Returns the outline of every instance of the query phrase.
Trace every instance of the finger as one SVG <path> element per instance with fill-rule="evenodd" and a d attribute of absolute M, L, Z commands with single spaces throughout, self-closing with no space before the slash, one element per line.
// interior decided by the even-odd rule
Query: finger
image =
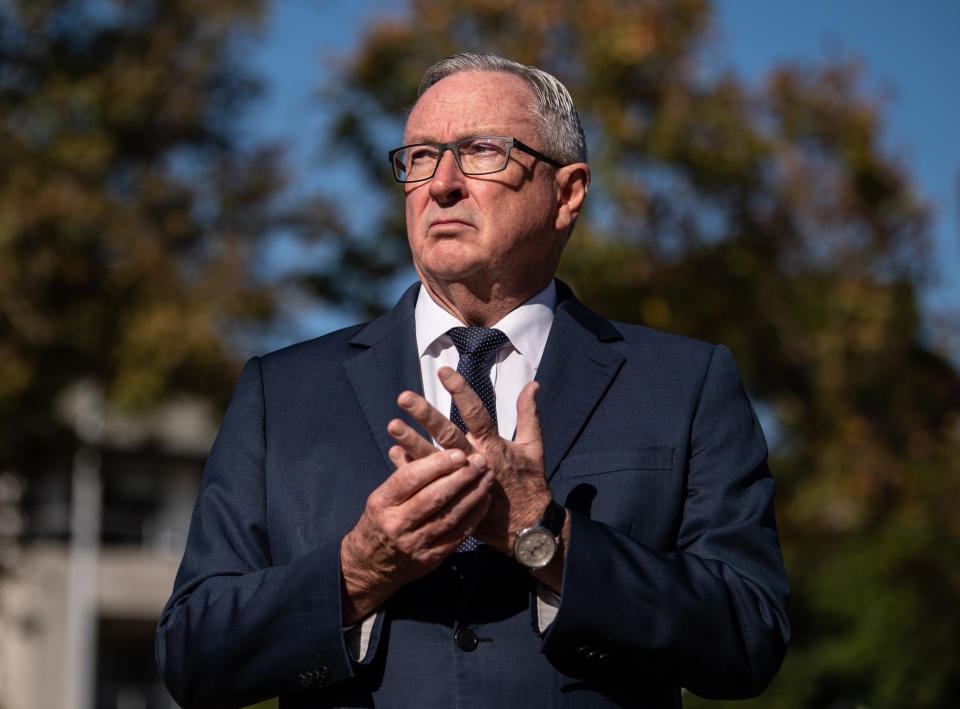
<path fill-rule="evenodd" d="M 466 489 L 449 505 L 438 513 L 426 526 L 426 532 L 432 536 L 434 544 L 448 547 L 450 552 L 473 533 L 486 515 L 492 501 L 491 490 L 494 479 L 492 473 L 488 473 L 474 485 Z"/>
<path fill-rule="evenodd" d="M 456 544 L 462 543 L 468 536 L 473 536 L 482 541 L 487 541 L 482 539 L 479 533 L 482 521 L 486 518 L 493 503 L 493 495 L 487 495 L 485 499 L 479 504 L 471 510 L 464 520 L 461 526 L 461 534 Z"/>
<path fill-rule="evenodd" d="M 397 445 L 398 446 L 392 446 L 388 453 L 389 458 L 398 469 L 407 463 L 412 462 L 413 458 L 401 446 Z"/>
<path fill-rule="evenodd" d="M 471 447 L 462 431 L 434 407 L 428 403 L 424 397 L 409 391 L 404 391 L 398 398 L 398 404 L 419 422 L 434 440 L 444 449 L 451 449 L 455 448 L 470 453 Z"/>
<path fill-rule="evenodd" d="M 480 502 L 473 507 L 465 519 L 463 524 L 464 530 L 461 536 L 460 542 L 464 541 L 467 537 L 474 534 L 482 521 L 486 516 L 492 503 L 492 495 L 488 492 Z M 491 475 L 490 480 L 492 485 L 493 476 Z"/>
<path fill-rule="evenodd" d="M 542 449 L 542 432 L 537 408 L 536 397 L 540 384 L 536 382 L 530 382 L 522 390 L 517 401 L 517 426 L 515 440 L 519 445 L 534 445 Z"/>
<path fill-rule="evenodd" d="M 436 452 L 437 448 L 406 423 L 399 419 L 393 419 L 388 423 L 387 430 L 397 443 L 411 459 L 423 458 Z"/>
<path fill-rule="evenodd" d="M 488 495 L 492 479 L 484 484 L 486 470 L 477 466 L 471 459 L 467 464 L 448 475 L 440 477 L 414 494 L 402 507 L 402 513 L 413 527 L 431 527 L 433 536 L 457 525 L 469 508 L 478 503 L 483 496 Z"/>
<path fill-rule="evenodd" d="M 475 466 L 465 466 L 467 458 L 463 451 L 455 449 L 450 451 L 435 451 L 432 455 L 410 461 L 402 465 L 379 486 L 376 491 L 381 499 L 381 503 L 386 506 L 397 506 L 408 500 L 432 482 L 464 467 L 475 469 Z"/>
<path fill-rule="evenodd" d="M 450 393 L 460 412 L 461 417 L 468 430 L 478 439 L 482 441 L 493 437 L 499 438 L 499 433 L 489 413 L 480 398 L 461 375 L 451 368 L 443 366 L 438 372 L 441 382 Z"/>

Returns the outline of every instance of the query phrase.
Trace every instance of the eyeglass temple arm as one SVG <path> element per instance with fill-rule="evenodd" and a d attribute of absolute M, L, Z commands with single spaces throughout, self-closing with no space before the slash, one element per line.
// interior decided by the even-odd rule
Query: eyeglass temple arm
<path fill-rule="evenodd" d="M 513 138 L 513 146 L 528 154 L 533 156 L 555 167 L 564 167 L 565 165 L 557 161 L 527 145 L 515 138 Z"/>

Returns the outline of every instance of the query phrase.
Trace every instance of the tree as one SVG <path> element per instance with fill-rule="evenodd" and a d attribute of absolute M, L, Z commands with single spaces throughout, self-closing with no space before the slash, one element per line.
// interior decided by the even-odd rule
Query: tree
<path fill-rule="evenodd" d="M 960 692 L 960 525 L 954 512 L 960 495 L 960 376 L 944 352 L 935 351 L 923 340 L 917 294 L 929 273 L 927 209 L 918 201 L 905 169 L 880 146 L 883 104 L 867 92 L 857 63 L 837 60 L 817 67 L 781 66 L 757 89 L 710 67 L 711 6 L 704 0 L 584 1 L 414 0 L 406 17 L 373 26 L 326 94 L 339 113 L 333 144 L 367 173 L 366 187 L 395 202 L 399 200 L 382 155 L 402 137 L 401 117 L 415 95 L 421 71 L 437 58 L 467 49 L 486 49 L 558 74 L 574 94 L 587 130 L 595 184 L 560 269 L 583 300 L 607 315 L 730 345 L 772 436 L 782 541 L 794 588 L 792 649 L 777 681 L 755 704 L 764 707 L 936 707 L 948 705 Z M 365 239 L 344 266 L 360 274 L 372 262 L 380 273 L 404 268 L 403 226 L 397 209 L 386 212 L 377 239 Z M 717 705 L 688 697 L 688 706 Z M 372 311 L 385 305 L 365 298 Z"/>
<path fill-rule="evenodd" d="M 180 390 L 224 404 L 236 379 L 238 354 L 231 338 L 244 323 L 265 321 L 275 310 L 275 296 L 256 268 L 270 229 L 292 220 L 275 202 L 282 182 L 277 151 L 242 145 L 235 127 L 237 117 L 259 88 L 238 63 L 237 53 L 252 36 L 260 16 L 261 0 L 226 0 L 192 3 L 182 0 L 23 0 L 0 4 L 0 396 L 0 470 L 26 477 L 51 465 L 63 468 L 74 450 L 74 432 L 53 414 L 64 389 L 82 380 L 102 389 L 113 405 L 130 409 L 149 406 Z"/>

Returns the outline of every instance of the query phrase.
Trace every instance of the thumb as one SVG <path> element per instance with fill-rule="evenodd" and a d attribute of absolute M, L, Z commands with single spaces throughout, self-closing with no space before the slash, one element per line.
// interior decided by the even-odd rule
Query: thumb
<path fill-rule="evenodd" d="M 522 390 L 517 401 L 517 424 L 515 442 L 524 446 L 534 445 L 537 449 L 542 451 L 542 434 L 536 401 L 536 394 L 539 388 L 539 382 L 529 382 Z"/>

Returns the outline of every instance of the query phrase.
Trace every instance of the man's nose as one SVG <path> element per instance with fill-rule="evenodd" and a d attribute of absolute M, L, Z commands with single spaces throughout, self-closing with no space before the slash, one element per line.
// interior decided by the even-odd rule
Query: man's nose
<path fill-rule="evenodd" d="M 458 197 L 463 195 L 464 183 L 464 177 L 457 163 L 453 149 L 447 149 L 440 155 L 436 170 L 430 182 L 430 192 L 433 197 L 440 201 L 448 200 L 452 197 Z"/>

